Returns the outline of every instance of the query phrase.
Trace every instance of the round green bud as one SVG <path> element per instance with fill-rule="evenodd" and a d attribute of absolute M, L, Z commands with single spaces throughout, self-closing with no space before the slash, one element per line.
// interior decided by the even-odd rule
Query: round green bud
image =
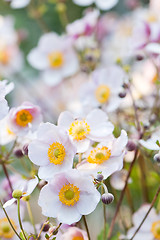
<path fill-rule="evenodd" d="M 16 189 L 18 190 L 14 190 L 12 194 L 12 197 L 17 199 L 21 197 L 23 193 L 21 192 L 23 191 Z"/>

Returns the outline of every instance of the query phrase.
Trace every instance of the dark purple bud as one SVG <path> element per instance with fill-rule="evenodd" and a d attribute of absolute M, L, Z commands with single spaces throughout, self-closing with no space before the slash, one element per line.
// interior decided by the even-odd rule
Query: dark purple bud
<path fill-rule="evenodd" d="M 104 193 L 101 198 L 102 202 L 105 204 L 109 204 L 113 202 L 114 200 L 114 196 L 110 193 Z"/>
<path fill-rule="evenodd" d="M 103 180 L 104 176 L 102 174 L 98 174 L 96 178 L 97 181 L 101 182 Z"/>
<path fill-rule="evenodd" d="M 136 149 L 136 145 L 133 141 L 129 140 L 126 147 L 128 151 L 134 151 Z"/>
<path fill-rule="evenodd" d="M 24 156 L 22 150 L 20 149 L 18 149 L 14 151 L 14 155 L 18 158 L 20 158 Z"/>
<path fill-rule="evenodd" d="M 141 55 L 137 55 L 136 58 L 137 61 L 141 61 L 145 58 Z"/>
<path fill-rule="evenodd" d="M 120 92 L 119 95 L 120 98 L 125 98 L 126 96 L 126 92 L 124 91 L 125 92 Z"/>
<path fill-rule="evenodd" d="M 46 224 L 43 229 L 43 232 L 47 232 L 49 230 L 50 226 L 49 224 Z"/>

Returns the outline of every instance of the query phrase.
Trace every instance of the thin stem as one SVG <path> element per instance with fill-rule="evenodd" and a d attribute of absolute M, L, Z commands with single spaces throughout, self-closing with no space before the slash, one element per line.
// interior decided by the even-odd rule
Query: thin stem
<path fill-rule="evenodd" d="M 129 178 L 131 174 L 132 170 L 138 155 L 138 147 L 135 152 L 134 158 L 130 165 L 130 167 L 126 178 L 125 185 L 122 191 L 118 202 L 117 205 L 115 213 L 111 223 L 109 232 L 108 233 L 108 239 L 110 239 L 115 223 L 118 213 L 124 197 L 125 193 L 128 183 Z"/>
<path fill-rule="evenodd" d="M 84 215 L 83 214 L 83 218 L 86 230 L 88 236 L 88 240 L 92 240 L 91 239 L 88 227 L 86 219 Z"/>
<path fill-rule="evenodd" d="M 27 208 L 30 219 L 34 229 L 35 235 L 37 235 L 37 232 L 35 226 L 33 215 L 31 209 L 30 203 L 31 202 L 27 201 Z"/>
<path fill-rule="evenodd" d="M 2 162 L 2 167 L 5 175 L 8 181 L 8 182 L 11 192 L 13 192 L 12 184 L 11 183 L 8 172 L 6 166 L 4 162 Z"/>
<path fill-rule="evenodd" d="M 6 211 L 3 207 L 3 205 L 0 199 L 0 203 L 4 212 L 9 223 L 12 229 L 19 239 L 22 240 L 22 239 L 17 232 L 12 223 L 10 220 L 10 219 Z"/>
<path fill-rule="evenodd" d="M 143 198 L 145 202 L 149 202 L 149 199 L 147 186 L 146 177 L 146 169 L 145 162 L 143 158 L 143 155 L 141 155 L 139 159 L 139 165 L 141 173 L 141 182 L 142 186 Z"/>
<path fill-rule="evenodd" d="M 21 220 L 20 213 L 20 198 L 18 198 L 17 201 L 18 213 L 18 217 L 20 228 L 25 239 L 26 240 L 27 240 L 27 238 L 24 231 Z"/>
<path fill-rule="evenodd" d="M 81 163 L 82 159 L 82 153 L 79 153 L 79 157 L 78 162 Z"/>
<path fill-rule="evenodd" d="M 102 239 L 106 240 L 106 225 L 107 221 L 106 214 L 106 206 L 107 205 L 103 204 L 103 209 L 104 223 L 104 238 Z"/>
<path fill-rule="evenodd" d="M 43 222 L 45 223 L 43 224 L 39 233 L 36 239 L 37 240 L 39 239 L 42 232 L 45 226 L 46 225 L 50 222 L 49 221 L 45 221 L 47 222 Z"/>
<path fill-rule="evenodd" d="M 62 224 L 63 223 L 60 223 L 57 228 L 53 231 L 54 232 L 50 234 L 49 237 L 49 238 L 52 237 L 52 236 L 57 234 L 58 230 Z"/>
<path fill-rule="evenodd" d="M 148 216 L 150 212 L 153 207 L 153 206 L 157 199 L 160 192 L 160 185 L 153 199 L 150 207 L 142 221 L 137 229 L 133 235 L 130 239 L 130 240 L 134 240 L 133 239 L 136 235 L 140 229 L 144 222 Z"/>

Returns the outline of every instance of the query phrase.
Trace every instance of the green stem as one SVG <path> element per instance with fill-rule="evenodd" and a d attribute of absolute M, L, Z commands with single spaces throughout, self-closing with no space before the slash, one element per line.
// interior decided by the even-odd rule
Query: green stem
<path fill-rule="evenodd" d="M 37 235 L 37 230 L 36 232 L 35 224 L 33 216 L 31 209 L 30 203 L 31 202 L 27 201 L 27 208 L 30 219 L 34 229 L 35 235 Z"/>
<path fill-rule="evenodd" d="M 0 199 L 0 203 L 4 212 L 9 223 L 12 229 L 19 239 L 22 240 L 22 239 L 17 232 L 12 223 L 10 220 L 10 219 L 6 211 L 3 207 L 3 205 Z"/>
<path fill-rule="evenodd" d="M 84 215 L 83 216 L 84 223 L 88 237 L 88 240 L 92 240 L 91 239 L 88 227 L 86 219 Z"/>
<path fill-rule="evenodd" d="M 17 201 L 18 213 L 18 217 L 20 228 L 25 239 L 26 240 L 27 240 L 27 238 L 24 231 L 21 220 L 20 213 L 20 198 L 18 198 Z"/>

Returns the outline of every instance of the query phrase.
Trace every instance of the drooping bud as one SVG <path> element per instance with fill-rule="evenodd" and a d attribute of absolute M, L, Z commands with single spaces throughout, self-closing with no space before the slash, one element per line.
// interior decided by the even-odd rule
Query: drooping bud
<path fill-rule="evenodd" d="M 157 161 L 155 162 L 160 163 L 160 154 L 158 153 L 159 154 L 155 154 L 154 157 L 154 161 Z"/>
<path fill-rule="evenodd" d="M 23 192 L 22 194 L 22 191 L 17 189 L 18 190 L 14 190 L 12 194 L 12 197 L 18 199 L 22 196 Z"/>
<path fill-rule="evenodd" d="M 125 98 L 126 96 L 126 92 L 124 91 L 122 92 L 120 92 L 119 95 L 120 98 Z"/>
<path fill-rule="evenodd" d="M 103 180 L 104 176 L 101 174 L 97 174 L 96 180 L 100 182 Z"/>
<path fill-rule="evenodd" d="M 128 151 L 134 151 L 136 148 L 136 144 L 131 140 L 129 140 L 126 147 Z"/>
<path fill-rule="evenodd" d="M 109 204 L 113 202 L 114 200 L 114 196 L 110 193 L 104 193 L 101 198 L 102 202 L 105 204 Z"/>

